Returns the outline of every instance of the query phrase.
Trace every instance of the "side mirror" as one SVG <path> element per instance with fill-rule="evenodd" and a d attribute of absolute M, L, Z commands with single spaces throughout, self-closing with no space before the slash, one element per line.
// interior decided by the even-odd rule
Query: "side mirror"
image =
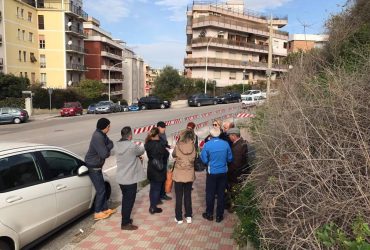
<path fill-rule="evenodd" d="M 83 165 L 84 166 L 81 166 L 78 170 L 78 176 L 83 176 L 89 173 L 87 172 L 89 171 L 87 167 Z"/>

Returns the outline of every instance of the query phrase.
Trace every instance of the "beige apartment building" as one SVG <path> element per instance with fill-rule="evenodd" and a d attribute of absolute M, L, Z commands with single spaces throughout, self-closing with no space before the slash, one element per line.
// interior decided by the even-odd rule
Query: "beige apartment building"
<path fill-rule="evenodd" d="M 326 35 L 306 34 L 293 34 L 289 36 L 289 53 L 302 51 L 305 52 L 315 48 L 322 48 L 327 42 L 330 36 Z"/>
<path fill-rule="evenodd" d="M 148 65 L 145 65 L 145 83 L 146 81 L 145 90 L 145 95 L 151 95 L 154 87 L 154 82 L 156 78 L 160 75 L 161 71 L 162 70 L 152 68 Z"/>
<path fill-rule="evenodd" d="M 270 17 L 245 9 L 244 0 L 229 0 L 224 3 L 213 3 L 201 1 L 193 1 L 192 5 L 188 7 L 186 32 L 187 36 L 186 55 L 184 62 L 186 76 L 193 78 L 208 79 L 208 81 L 215 81 L 218 87 L 223 87 L 234 84 L 253 84 L 260 80 L 266 80 L 266 72 L 268 68 L 269 38 L 270 24 L 272 21 L 272 56 L 273 60 L 272 69 L 272 79 L 287 71 L 287 67 L 282 64 L 282 59 L 287 56 L 288 40 L 288 33 L 280 30 L 279 29 L 285 26 L 288 22 L 287 17 Z"/>
<path fill-rule="evenodd" d="M 1 29 L 3 42 L 5 46 L 0 54 L 3 58 L 3 72 L 21 76 L 28 77 L 32 83 L 39 82 L 43 87 L 50 88 L 65 88 L 78 84 L 80 80 L 84 79 L 86 68 L 84 62 L 84 56 L 86 52 L 84 46 L 83 21 L 87 19 L 87 13 L 84 12 L 82 6 L 82 0 L 10 0 L 0 0 L 3 15 Z"/>
<path fill-rule="evenodd" d="M 0 72 L 7 74 L 11 73 L 17 76 L 29 78 L 31 83 L 35 83 L 40 81 L 40 70 L 38 46 L 38 40 L 37 9 L 22 1 L 8 0 L 0 0 Z"/>

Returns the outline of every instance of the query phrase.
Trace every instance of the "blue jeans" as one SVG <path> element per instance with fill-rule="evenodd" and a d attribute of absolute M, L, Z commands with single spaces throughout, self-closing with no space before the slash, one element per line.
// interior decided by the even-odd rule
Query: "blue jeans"
<path fill-rule="evenodd" d="M 160 195 L 162 186 L 162 182 L 150 181 L 150 190 L 149 194 L 150 202 L 150 208 L 156 208 L 160 200 Z"/>
<path fill-rule="evenodd" d="M 137 183 L 133 183 L 135 184 L 127 185 L 121 185 L 120 183 L 120 187 L 122 194 L 122 207 L 121 212 L 122 218 L 121 225 L 124 226 L 130 224 L 131 214 L 133 208 L 136 197 L 137 189 Z"/>
<path fill-rule="evenodd" d="M 214 212 L 215 194 L 217 194 L 217 201 L 216 216 L 218 217 L 222 217 L 224 213 L 224 202 L 225 190 L 227 182 L 227 175 L 226 173 L 218 174 L 208 174 L 207 172 L 206 183 L 206 213 L 209 215 L 213 215 Z"/>
<path fill-rule="evenodd" d="M 103 175 L 101 170 L 97 170 L 89 169 L 89 176 L 93 184 L 96 191 L 96 194 L 94 204 L 94 212 L 97 213 L 104 211 L 108 209 L 108 205 L 107 203 L 105 185 Z"/>

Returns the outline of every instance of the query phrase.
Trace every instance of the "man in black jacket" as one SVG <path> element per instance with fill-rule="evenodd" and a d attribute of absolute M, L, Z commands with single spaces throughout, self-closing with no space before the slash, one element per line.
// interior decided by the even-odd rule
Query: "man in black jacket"
<path fill-rule="evenodd" d="M 165 122 L 161 121 L 160 120 L 157 124 L 158 130 L 159 128 L 160 133 L 159 135 L 161 144 L 167 149 L 171 149 L 171 147 L 168 143 L 167 137 L 165 132 L 166 130 L 166 126 Z M 160 196 L 162 200 L 172 200 L 172 198 L 165 193 L 165 180 L 162 185 L 161 193 Z M 169 156 L 165 156 L 165 157 L 163 160 L 164 168 L 167 169 L 168 162 Z"/>
<path fill-rule="evenodd" d="M 102 170 L 106 158 L 110 157 L 110 152 L 113 147 L 113 142 L 108 138 L 107 134 L 110 129 L 110 121 L 105 118 L 100 118 L 97 123 L 97 129 L 93 134 L 90 143 L 88 151 L 85 157 L 85 163 L 89 170 L 89 176 L 94 186 L 96 191 L 95 204 L 94 210 L 95 212 L 94 216 L 94 220 L 99 220 L 107 218 L 112 214 L 116 212 L 116 209 L 108 209 L 105 186 Z"/>

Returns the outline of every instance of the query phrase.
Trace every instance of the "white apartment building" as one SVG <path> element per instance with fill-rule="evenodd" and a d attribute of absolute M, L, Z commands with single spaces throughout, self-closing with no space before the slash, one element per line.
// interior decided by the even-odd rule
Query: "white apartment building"
<path fill-rule="evenodd" d="M 282 59 L 287 56 L 288 38 L 288 33 L 278 30 L 288 23 L 287 17 L 272 17 L 272 19 L 268 16 L 245 9 L 244 0 L 229 0 L 224 3 L 197 1 L 193 1 L 192 5 L 188 7 L 187 14 L 187 24 L 186 31 L 187 37 L 186 56 L 184 64 L 187 77 L 205 79 L 209 81 L 215 81 L 218 87 L 223 87 L 234 84 L 253 84 L 260 80 L 266 80 L 266 76 L 269 48 L 269 30 L 271 19 L 273 28 L 272 43 L 272 55 L 273 59 L 272 72 L 272 80 L 283 72 L 287 72 L 287 67 L 282 64 Z"/>

